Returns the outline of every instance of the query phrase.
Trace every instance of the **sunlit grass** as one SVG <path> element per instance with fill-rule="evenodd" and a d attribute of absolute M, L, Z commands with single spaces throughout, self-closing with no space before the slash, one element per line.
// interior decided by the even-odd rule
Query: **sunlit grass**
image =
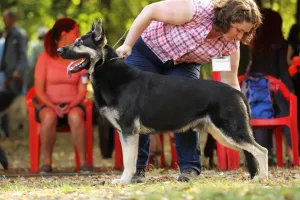
<path fill-rule="evenodd" d="M 140 200 L 165 199 L 182 199 L 188 200 L 193 199 L 236 199 L 240 200 L 257 199 L 281 199 L 296 200 L 300 195 L 300 169 L 283 169 L 273 168 L 270 172 L 270 178 L 267 180 L 256 182 L 248 179 L 248 174 L 242 169 L 230 172 L 208 171 L 204 171 L 197 179 L 187 183 L 180 183 L 176 181 L 178 175 L 178 171 L 170 170 L 152 170 L 147 173 L 147 182 L 142 184 L 120 185 L 109 184 L 113 178 L 117 178 L 117 175 L 81 176 L 64 177 L 32 178 L 0 179 L 0 199 L 40 199 L 42 198 L 51 199 L 136 199 Z"/>

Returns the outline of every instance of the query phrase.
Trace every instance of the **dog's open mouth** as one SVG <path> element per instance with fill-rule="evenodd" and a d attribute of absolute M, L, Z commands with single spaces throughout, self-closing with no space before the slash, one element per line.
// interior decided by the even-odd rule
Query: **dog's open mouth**
<path fill-rule="evenodd" d="M 72 73 L 76 73 L 84 69 L 88 66 L 90 61 L 88 60 L 90 59 L 85 58 L 82 58 L 75 60 L 70 63 L 67 68 L 68 77 L 70 78 Z"/>

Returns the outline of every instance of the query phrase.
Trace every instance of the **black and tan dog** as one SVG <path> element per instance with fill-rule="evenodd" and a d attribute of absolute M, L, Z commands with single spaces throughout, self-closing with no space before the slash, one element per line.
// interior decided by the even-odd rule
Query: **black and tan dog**
<path fill-rule="evenodd" d="M 124 171 L 120 179 L 114 180 L 113 183 L 129 183 L 136 170 L 139 135 L 168 132 L 183 132 L 190 128 L 208 132 L 223 145 L 244 152 L 251 178 L 255 176 L 262 178 L 268 178 L 267 150 L 256 143 L 253 138 L 250 123 L 250 111 L 247 102 L 242 93 L 225 84 L 213 81 L 193 80 L 185 78 L 164 76 L 132 69 L 122 60 L 118 56 L 114 50 L 106 44 L 106 39 L 100 19 L 94 28 L 94 24 L 89 32 L 76 40 L 73 44 L 58 49 L 58 53 L 62 58 L 75 60 L 68 67 L 68 73 L 76 73 L 85 68 L 89 71 L 94 91 L 94 97 L 100 113 L 107 118 L 114 127 L 118 130 L 123 150 Z"/>

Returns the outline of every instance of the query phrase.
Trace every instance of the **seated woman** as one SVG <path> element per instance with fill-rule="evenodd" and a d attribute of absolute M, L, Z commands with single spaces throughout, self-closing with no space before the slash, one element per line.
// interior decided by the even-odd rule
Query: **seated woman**
<path fill-rule="evenodd" d="M 34 86 L 38 100 L 43 104 L 37 112 L 37 119 L 41 124 L 41 150 L 44 157 L 44 161 L 42 166 L 40 169 L 40 173 L 47 173 L 52 172 L 52 154 L 56 138 L 56 127 L 64 123 L 69 124 L 72 135 L 72 141 L 79 153 L 81 166 L 80 171 L 90 171 L 93 169 L 88 165 L 86 157 L 86 144 L 84 120 L 85 116 L 85 109 L 81 104 L 86 95 L 86 79 L 84 76 L 87 72 L 77 73 L 75 74 L 69 79 L 67 75 L 67 67 L 70 63 L 70 60 L 64 60 L 58 56 L 56 50 L 61 47 L 73 43 L 80 35 L 78 26 L 74 20 L 67 18 L 63 18 L 58 20 L 57 20 L 51 30 L 46 34 L 44 42 L 45 51 L 40 55 L 36 64 L 34 76 Z"/>

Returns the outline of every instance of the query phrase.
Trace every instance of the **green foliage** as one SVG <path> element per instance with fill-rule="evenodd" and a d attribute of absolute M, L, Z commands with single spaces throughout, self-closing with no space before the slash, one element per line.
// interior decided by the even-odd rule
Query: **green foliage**
<path fill-rule="evenodd" d="M 19 25 L 26 30 L 30 39 L 37 39 L 36 30 L 41 26 L 52 27 L 56 19 L 63 17 L 69 17 L 74 19 L 79 23 L 81 32 L 84 33 L 89 30 L 91 21 L 99 18 L 103 19 L 107 37 L 108 37 L 109 44 L 113 45 L 123 34 L 128 29 L 129 29 L 135 17 L 140 13 L 144 6 L 145 6 L 158 0 L 76 0 L 44 0 L 40 1 L 34 0 L 2 0 L 0 6 L 0 10 L 2 13 L 5 8 L 14 8 L 18 12 L 19 18 Z M 263 7 L 270 7 L 280 12 L 283 18 L 283 28 L 284 34 L 286 37 L 291 26 L 295 21 L 296 7 L 297 0 L 262 0 Z M 0 28 L 3 28 L 3 24 L 0 22 Z"/>
<path fill-rule="evenodd" d="M 112 45 L 117 41 L 130 26 L 134 19 L 143 8 L 143 7 L 155 0 L 132 0 L 128 1 L 120 0 L 57 0 L 45 0 L 41 1 L 31 0 L 6 0 L 5 2 L 1 2 L 0 7 L 0 11 L 2 12 L 7 8 L 11 8 L 17 11 L 19 20 L 18 19 L 18 24 L 26 30 L 30 39 L 37 39 L 36 30 L 41 26 L 52 27 L 56 19 L 63 17 L 69 17 L 75 19 L 79 24 L 81 33 L 85 33 L 89 30 L 91 21 L 100 19 L 101 17 L 104 22 L 104 24 L 109 43 Z M 3 28 L 3 24 L 0 23 L 0 28 Z"/>
<path fill-rule="evenodd" d="M 282 27 L 285 38 L 287 38 L 291 27 L 296 21 L 295 15 L 296 17 L 297 0 L 282 0 L 272 1 L 268 0 L 270 1 L 264 1 L 263 6 L 265 8 L 271 8 L 276 11 L 277 11 L 281 14 L 283 21 L 283 27 Z"/>

